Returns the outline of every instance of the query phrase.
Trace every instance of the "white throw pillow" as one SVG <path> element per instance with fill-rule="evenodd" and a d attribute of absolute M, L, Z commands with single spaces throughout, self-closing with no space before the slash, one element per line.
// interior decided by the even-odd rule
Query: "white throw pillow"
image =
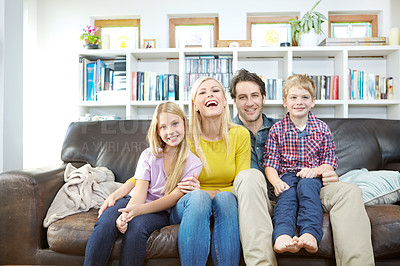
<path fill-rule="evenodd" d="M 388 171 L 384 170 L 374 171 L 369 171 L 364 168 L 357 170 L 352 170 L 341 176 L 339 179 L 340 182 L 345 182 L 352 183 L 358 185 L 361 189 L 363 193 L 363 197 L 365 205 L 392 204 L 400 201 L 400 172 L 396 171 Z"/>

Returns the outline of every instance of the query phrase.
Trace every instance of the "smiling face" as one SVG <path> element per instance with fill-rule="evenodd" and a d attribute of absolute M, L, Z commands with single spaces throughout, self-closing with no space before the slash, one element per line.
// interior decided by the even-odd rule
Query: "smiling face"
<path fill-rule="evenodd" d="M 159 116 L 158 121 L 158 133 L 162 140 L 165 142 L 166 146 L 165 148 L 178 146 L 181 143 L 185 136 L 185 127 L 184 122 L 180 116 L 166 112 L 162 112 Z"/>
<path fill-rule="evenodd" d="M 263 104 L 265 100 L 264 94 L 262 95 L 258 84 L 252 81 L 241 81 L 236 84 L 236 98 L 233 100 L 237 108 L 240 120 L 245 124 L 252 123 L 262 120 L 262 116 Z"/>
<path fill-rule="evenodd" d="M 193 103 L 194 111 L 199 112 L 202 117 L 212 117 L 221 116 L 227 104 L 227 101 L 223 89 L 219 83 L 212 79 L 208 79 L 201 83 L 201 84 L 197 90 L 195 96 Z"/>
<path fill-rule="evenodd" d="M 291 118 L 296 120 L 307 118 L 309 112 L 315 105 L 315 97 L 312 97 L 309 91 L 298 86 L 292 86 L 288 91 L 287 96 L 283 98 L 283 106 L 287 108 Z"/>

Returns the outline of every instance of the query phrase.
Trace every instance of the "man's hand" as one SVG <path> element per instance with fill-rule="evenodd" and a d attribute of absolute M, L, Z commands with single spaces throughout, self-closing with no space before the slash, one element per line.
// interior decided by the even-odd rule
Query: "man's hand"
<path fill-rule="evenodd" d="M 274 191 L 276 196 L 278 197 L 281 193 L 290 188 L 288 184 L 283 181 L 282 181 L 278 183 L 274 186 Z"/>
<path fill-rule="evenodd" d="M 334 171 L 326 171 L 322 173 L 322 182 L 323 186 L 326 186 L 330 184 L 330 183 L 334 183 L 339 181 L 339 178 L 336 172 Z"/>

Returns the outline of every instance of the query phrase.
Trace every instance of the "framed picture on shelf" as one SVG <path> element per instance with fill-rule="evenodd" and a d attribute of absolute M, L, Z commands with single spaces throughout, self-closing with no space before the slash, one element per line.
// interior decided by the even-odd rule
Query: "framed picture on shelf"
<path fill-rule="evenodd" d="M 156 48 L 156 40 L 154 39 L 144 39 L 143 48 L 149 49 L 150 48 Z"/>

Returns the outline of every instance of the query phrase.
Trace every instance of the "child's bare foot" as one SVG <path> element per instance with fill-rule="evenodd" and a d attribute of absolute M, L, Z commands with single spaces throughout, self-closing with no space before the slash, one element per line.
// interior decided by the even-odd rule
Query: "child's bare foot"
<path fill-rule="evenodd" d="M 298 246 L 298 240 L 300 240 L 296 237 L 293 238 L 288 235 L 280 235 L 276 240 L 274 246 L 274 251 L 277 253 L 289 252 L 294 253 L 296 253 L 302 248 Z"/>
<path fill-rule="evenodd" d="M 299 243 L 301 243 L 303 248 L 309 253 L 316 253 L 318 250 L 318 246 L 317 241 L 314 236 L 308 233 L 305 233 L 299 237 Z"/>

